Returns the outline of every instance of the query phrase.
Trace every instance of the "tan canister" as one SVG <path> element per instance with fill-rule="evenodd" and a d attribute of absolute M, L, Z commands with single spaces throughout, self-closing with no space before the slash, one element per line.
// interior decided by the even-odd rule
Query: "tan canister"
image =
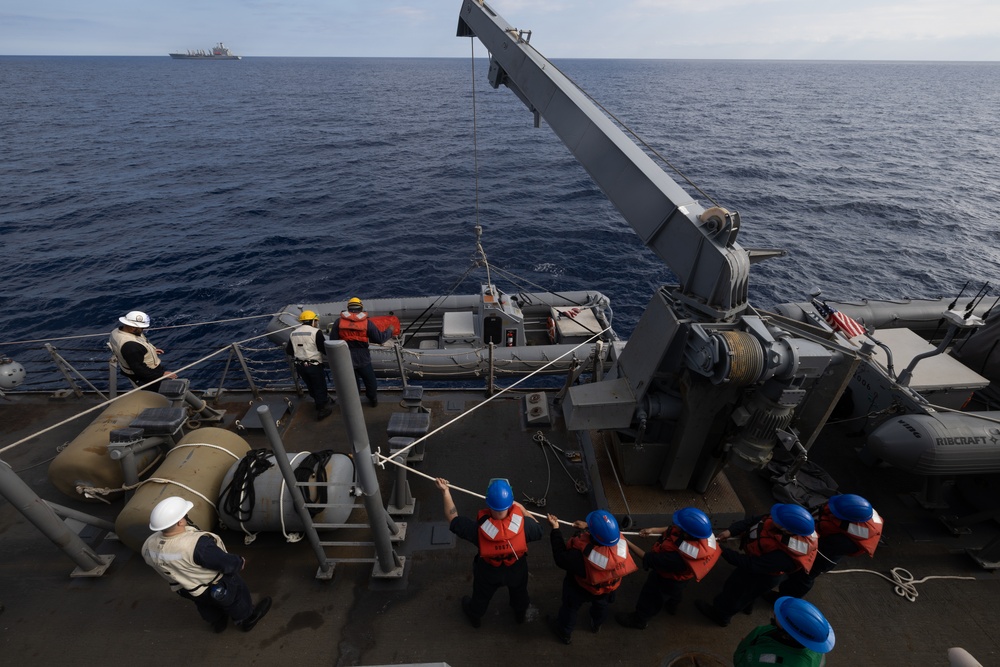
<path fill-rule="evenodd" d="M 124 544 L 135 551 L 140 551 L 143 543 L 152 532 L 148 527 L 151 510 L 162 500 L 171 496 L 179 496 L 195 504 L 187 515 L 200 529 L 213 530 L 218 517 L 215 508 L 205 500 L 217 501 L 223 480 L 233 463 L 241 459 L 250 449 L 246 441 L 231 431 L 213 427 L 206 427 L 190 432 L 182 438 L 152 475 L 150 480 L 169 480 L 165 482 L 148 481 L 139 488 L 120 513 L 115 523 L 116 534 Z"/>
<path fill-rule="evenodd" d="M 58 454 L 49 466 L 49 479 L 59 491 L 74 499 L 94 502 L 98 499 L 85 497 L 76 491 L 78 486 L 101 488 L 119 488 L 125 483 L 120 461 L 112 460 L 108 453 L 109 436 L 112 431 L 127 427 L 144 409 L 169 407 L 170 403 L 166 397 L 155 392 L 138 391 L 121 397 L 111 404 L 87 427 Z M 136 465 L 140 478 L 160 461 L 160 450 L 153 449 L 136 455 Z"/>

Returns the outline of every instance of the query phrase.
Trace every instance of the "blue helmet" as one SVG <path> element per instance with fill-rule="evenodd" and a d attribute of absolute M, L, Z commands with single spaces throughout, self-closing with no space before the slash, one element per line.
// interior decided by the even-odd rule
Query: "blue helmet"
<path fill-rule="evenodd" d="M 497 511 L 503 511 L 509 509 L 513 504 L 514 497 L 512 489 L 509 483 L 504 479 L 493 479 L 489 485 L 486 494 L 486 499 L 488 507 L 492 510 Z"/>
<path fill-rule="evenodd" d="M 829 499 L 828 504 L 831 512 L 836 518 L 854 523 L 863 523 L 869 521 L 873 515 L 873 507 L 865 498 L 852 494 L 835 495 Z"/>
<path fill-rule="evenodd" d="M 698 539 L 705 539 L 711 536 L 713 533 L 711 521 L 707 515 L 702 511 L 696 508 L 691 507 L 687 507 L 676 511 L 673 515 L 672 519 L 674 524 L 686 533 Z"/>
<path fill-rule="evenodd" d="M 792 597 L 785 596 L 778 598 L 774 606 L 775 617 L 782 628 L 805 648 L 821 653 L 828 653 L 835 646 L 835 634 L 833 629 L 821 612 L 812 604 L 804 600 Z"/>
<path fill-rule="evenodd" d="M 800 536 L 810 536 L 815 530 L 815 523 L 811 514 L 802 506 L 795 504 L 785 504 L 779 503 L 772 506 L 770 514 L 773 520 L 781 529 L 789 533 Z"/>
<path fill-rule="evenodd" d="M 618 543 L 621 534 L 616 519 L 609 512 L 602 510 L 596 510 L 589 513 L 586 518 L 586 522 L 590 533 L 594 540 L 599 544 L 603 546 L 612 546 Z"/>

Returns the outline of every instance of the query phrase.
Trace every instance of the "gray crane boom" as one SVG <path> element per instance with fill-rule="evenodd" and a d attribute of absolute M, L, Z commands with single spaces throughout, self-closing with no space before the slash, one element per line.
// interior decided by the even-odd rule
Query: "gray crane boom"
<path fill-rule="evenodd" d="M 743 311 L 746 305 L 750 262 L 747 252 L 736 243 L 740 217 L 716 206 L 706 210 L 688 194 L 592 103 L 576 85 L 529 45 L 523 34 L 513 27 L 481 0 L 465 0 L 460 13 L 458 36 L 477 37 L 491 53 L 490 78 L 492 86 L 507 85 L 535 115 L 536 127 L 540 115 L 549 125 L 644 242 L 675 273 L 688 306 L 715 320 L 729 320 Z"/>

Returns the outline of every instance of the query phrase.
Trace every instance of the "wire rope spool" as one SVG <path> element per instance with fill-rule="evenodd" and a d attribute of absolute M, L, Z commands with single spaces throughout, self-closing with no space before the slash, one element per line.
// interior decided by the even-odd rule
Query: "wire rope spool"
<path fill-rule="evenodd" d="M 712 379 L 716 383 L 729 382 L 736 386 L 747 386 L 760 378 L 765 368 L 765 357 L 763 349 L 758 339 L 748 332 L 736 331 L 722 331 L 712 334 L 722 345 L 722 356 L 723 363 L 719 364 Z"/>

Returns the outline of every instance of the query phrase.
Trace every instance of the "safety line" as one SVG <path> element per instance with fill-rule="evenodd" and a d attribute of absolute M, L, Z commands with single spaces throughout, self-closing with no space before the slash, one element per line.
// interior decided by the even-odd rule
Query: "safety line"
<path fill-rule="evenodd" d="M 392 458 L 403 455 L 418 444 L 469 415 L 490 402 L 508 392 L 520 384 L 549 367 L 580 348 L 591 343 L 600 337 L 600 335 L 610 330 L 608 327 L 581 343 L 568 350 L 561 355 L 548 362 L 540 368 L 521 378 L 492 396 L 425 435 L 417 439 L 412 443 L 391 455 Z"/>
<path fill-rule="evenodd" d="M 112 399 L 105 401 L 54 424 L 33 434 L 0 448 L 0 455 L 8 450 L 73 421 L 82 416 L 88 414 L 108 405 L 126 396 L 130 395 L 164 379 L 161 377 L 126 392 Z M 283 329 L 263 334 L 229 344 L 206 356 L 171 372 L 177 373 L 191 368 L 218 355 L 231 349 L 233 344 L 239 345 L 277 333 L 295 328 L 295 326 L 290 326 Z"/>
<path fill-rule="evenodd" d="M 266 317 L 276 317 L 282 313 L 273 313 L 271 314 L 265 314 L 194 323 L 159 327 L 149 327 L 146 331 L 156 331 L 181 328 L 191 328 L 205 325 L 226 323 Z M 91 338 L 108 336 L 108 332 L 39 339 L 18 341 L 0 342 L 0 346 L 32 344 L 37 343 Z"/>

